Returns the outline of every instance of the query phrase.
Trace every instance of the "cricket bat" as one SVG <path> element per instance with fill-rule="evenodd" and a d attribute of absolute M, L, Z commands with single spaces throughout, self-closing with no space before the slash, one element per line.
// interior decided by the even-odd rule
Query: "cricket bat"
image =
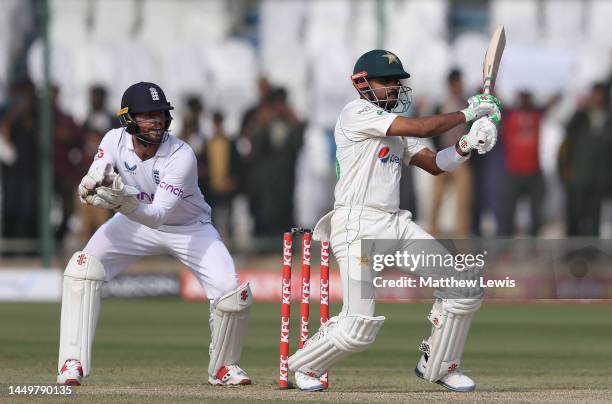
<path fill-rule="evenodd" d="M 504 26 L 500 24 L 496 29 L 491 38 L 489 44 L 483 63 L 483 93 L 490 94 L 493 92 L 498 71 L 501 59 L 505 46 L 506 42 Z"/>

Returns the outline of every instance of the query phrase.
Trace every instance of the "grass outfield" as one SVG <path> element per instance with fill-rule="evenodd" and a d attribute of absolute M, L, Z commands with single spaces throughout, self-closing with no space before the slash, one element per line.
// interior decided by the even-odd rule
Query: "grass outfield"
<path fill-rule="evenodd" d="M 104 302 L 93 352 L 93 369 L 86 385 L 77 389 L 76 399 L 90 403 L 114 402 L 150 402 L 173 401 L 188 402 L 219 401 L 228 402 L 296 400 L 370 402 L 396 400 L 434 403 L 439 402 L 608 402 L 612 401 L 612 306 L 604 304 L 582 305 L 559 304 L 519 305 L 484 305 L 476 317 L 465 351 L 463 367 L 477 382 L 478 392 L 464 395 L 446 392 L 438 386 L 421 381 L 414 376 L 413 369 L 418 358 L 417 345 L 430 332 L 425 318 L 430 306 L 422 304 L 390 304 L 378 306 L 377 313 L 388 317 L 376 342 L 368 351 L 353 356 L 330 372 L 331 389 L 323 393 L 306 393 L 277 390 L 279 307 L 275 304 L 256 304 L 253 309 L 250 332 L 241 363 L 257 384 L 246 388 L 214 388 L 206 385 L 209 336 L 206 305 L 175 300 L 108 300 Z M 1 303 L 0 308 L 0 384 L 50 384 L 55 379 L 59 328 L 59 304 L 35 304 Z M 296 340 L 293 332 L 291 344 L 294 348 Z"/>

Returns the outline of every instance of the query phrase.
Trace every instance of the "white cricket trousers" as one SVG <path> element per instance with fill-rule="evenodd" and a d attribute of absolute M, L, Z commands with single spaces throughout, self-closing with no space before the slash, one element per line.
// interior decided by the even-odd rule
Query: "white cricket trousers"
<path fill-rule="evenodd" d="M 361 244 L 361 239 L 377 239 L 400 240 L 397 244 L 402 250 L 409 251 L 422 248 L 423 244 L 420 240 L 434 240 L 432 236 L 412 221 L 412 214 L 408 211 L 403 210 L 395 213 L 390 213 L 367 207 L 336 208 L 331 216 L 330 245 L 340 269 L 342 285 L 343 303 L 341 314 L 345 315 L 354 314 L 360 314 L 368 316 L 374 316 L 375 308 L 375 290 L 372 279 L 380 273 L 372 271 L 371 266 L 364 265 Z M 442 273 L 437 268 L 419 269 L 413 272 L 407 269 L 397 268 L 410 275 L 439 277 Z M 466 288 L 463 292 L 470 296 L 481 297 L 483 293 L 480 287 L 470 291 Z M 441 290 L 435 290 L 434 297 L 443 297 Z M 418 254 L 419 251 L 411 251 Z"/>
<path fill-rule="evenodd" d="M 104 266 L 107 281 L 113 278 L 140 257 L 169 254 L 177 258 L 190 269 L 200 282 L 210 300 L 216 299 L 237 288 L 238 284 L 233 260 L 217 231 L 212 224 L 199 222 L 186 226 L 162 226 L 163 230 L 151 228 L 131 220 L 122 214 L 117 213 L 97 230 L 85 247 L 84 251 L 95 256 Z"/>

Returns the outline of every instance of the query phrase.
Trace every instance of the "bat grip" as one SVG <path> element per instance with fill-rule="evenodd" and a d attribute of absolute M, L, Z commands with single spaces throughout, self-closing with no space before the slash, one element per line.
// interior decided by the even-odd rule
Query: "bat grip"
<path fill-rule="evenodd" d="M 491 86 L 492 81 L 491 77 L 488 77 L 484 79 L 483 89 L 483 93 L 488 95 L 491 94 L 491 90 L 492 84 Z"/>

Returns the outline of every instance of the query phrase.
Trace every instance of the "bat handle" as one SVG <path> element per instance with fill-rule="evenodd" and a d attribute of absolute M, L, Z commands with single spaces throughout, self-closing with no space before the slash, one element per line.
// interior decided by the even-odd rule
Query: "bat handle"
<path fill-rule="evenodd" d="M 492 81 L 490 77 L 486 77 L 488 78 L 485 78 L 483 86 L 483 93 L 488 95 L 491 94 Z"/>

